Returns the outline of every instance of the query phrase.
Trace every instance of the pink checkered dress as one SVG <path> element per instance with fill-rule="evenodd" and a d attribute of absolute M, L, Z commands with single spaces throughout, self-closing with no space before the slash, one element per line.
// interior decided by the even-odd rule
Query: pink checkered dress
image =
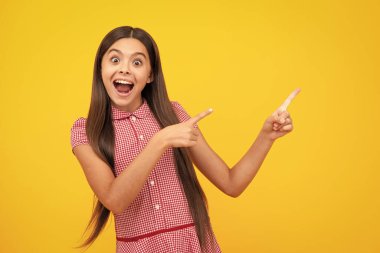
<path fill-rule="evenodd" d="M 122 214 L 115 214 L 116 248 L 117 253 L 131 252 L 148 253 L 201 252 L 195 227 L 181 183 L 177 175 L 174 157 L 172 149 L 168 149 L 160 159 L 146 181 L 140 193 L 127 209 Z M 115 132 L 115 166 L 117 176 L 127 167 L 144 148 L 149 141 L 160 128 L 146 101 L 133 113 L 124 112 L 112 106 L 113 121 Z M 71 141 L 72 147 L 88 143 L 85 130 L 86 118 L 79 118 L 74 124 L 71 130 Z M 173 107 L 180 121 L 187 121 L 190 117 L 178 102 L 172 102 Z M 214 235 L 208 239 L 214 242 L 215 246 L 213 250 L 209 241 L 206 252 L 221 252 Z"/>

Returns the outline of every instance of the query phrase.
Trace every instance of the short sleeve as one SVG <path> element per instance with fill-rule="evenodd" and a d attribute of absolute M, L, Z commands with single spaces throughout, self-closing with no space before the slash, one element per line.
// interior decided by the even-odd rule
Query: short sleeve
<path fill-rule="evenodd" d="M 79 118 L 79 119 L 75 121 L 71 129 L 71 143 L 72 149 L 77 146 L 80 145 L 84 144 L 88 144 L 88 141 L 86 133 L 86 119 L 84 118 Z"/>
<path fill-rule="evenodd" d="M 174 110 L 180 122 L 183 122 L 189 120 L 191 117 L 179 103 L 175 101 L 173 101 L 171 102 Z M 196 127 L 198 127 L 197 123 L 195 126 Z"/>
<path fill-rule="evenodd" d="M 174 110 L 180 122 L 182 122 L 186 121 L 191 118 L 181 105 L 177 102 L 175 101 L 173 101 L 171 102 Z"/>

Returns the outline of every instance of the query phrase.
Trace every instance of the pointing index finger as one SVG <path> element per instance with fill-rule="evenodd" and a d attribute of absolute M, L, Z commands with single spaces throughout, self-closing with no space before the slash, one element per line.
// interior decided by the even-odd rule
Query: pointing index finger
<path fill-rule="evenodd" d="M 298 88 L 292 92 L 283 103 L 278 109 L 278 110 L 282 112 L 282 111 L 286 111 L 287 109 L 287 108 L 292 101 L 301 90 L 302 89 Z"/>
<path fill-rule="evenodd" d="M 195 116 L 191 118 L 186 122 L 188 122 L 192 125 L 196 124 L 198 122 L 202 119 L 204 118 L 213 112 L 213 109 L 209 108 L 209 109 L 203 112 L 202 112 Z"/>

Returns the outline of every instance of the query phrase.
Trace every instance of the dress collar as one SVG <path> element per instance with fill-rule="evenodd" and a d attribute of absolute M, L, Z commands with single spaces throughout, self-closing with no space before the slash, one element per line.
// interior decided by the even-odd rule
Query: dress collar
<path fill-rule="evenodd" d="M 128 118 L 133 115 L 134 116 L 141 119 L 147 117 L 150 112 L 150 109 L 145 99 L 143 99 L 143 103 L 138 109 L 133 112 L 129 112 L 123 111 L 119 109 L 112 105 L 111 104 L 112 110 L 112 114 L 113 120 L 121 120 L 127 118 Z"/>

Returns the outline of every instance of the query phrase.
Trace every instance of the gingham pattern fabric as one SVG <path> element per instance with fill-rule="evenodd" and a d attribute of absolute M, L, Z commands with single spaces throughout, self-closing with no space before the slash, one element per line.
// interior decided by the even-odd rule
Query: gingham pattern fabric
<path fill-rule="evenodd" d="M 154 253 L 189 252 L 201 252 L 194 224 L 184 192 L 176 171 L 173 149 L 169 148 L 163 155 L 154 168 L 137 197 L 123 213 L 115 214 L 116 248 L 117 253 L 128 252 Z M 112 106 L 112 113 L 115 132 L 115 167 L 117 176 L 127 167 L 144 148 L 149 141 L 160 128 L 145 99 L 143 103 L 134 113 L 122 111 Z M 71 141 L 72 147 L 88 143 L 85 130 L 86 118 L 79 118 L 74 124 L 71 130 Z M 178 102 L 171 102 L 179 120 L 182 122 L 191 118 Z M 221 252 L 213 234 L 207 245 L 207 252 Z M 214 242 L 214 248 L 212 249 L 210 241 Z"/>

